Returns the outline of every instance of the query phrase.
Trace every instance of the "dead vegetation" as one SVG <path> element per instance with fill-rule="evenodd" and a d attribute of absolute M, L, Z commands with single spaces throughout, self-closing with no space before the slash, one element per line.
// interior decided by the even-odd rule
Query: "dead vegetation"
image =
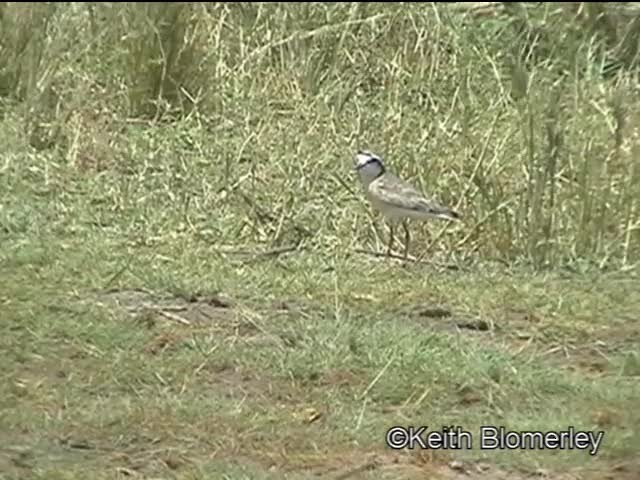
<path fill-rule="evenodd" d="M 634 3 L 618 3 L 326 4 L 139 3 L 47 4 L 0 3 L 0 141 L 5 146 L 0 163 L 0 304 L 7 319 L 0 326 L 0 347 L 6 352 L 2 398 L 0 469 L 12 478 L 152 478 L 421 478 L 633 478 L 637 448 L 638 306 L 636 267 L 640 252 L 637 53 L 640 24 Z M 481 452 L 391 452 L 383 443 L 383 431 L 395 424 L 446 424 L 456 422 L 471 428 L 498 421 L 521 429 L 606 428 L 607 445 L 601 456 L 586 459 L 568 452 L 481 456 Z M 352 152 L 365 147 L 382 153 L 394 170 L 466 214 L 463 225 L 416 225 L 410 263 L 377 257 L 384 237 L 350 174 Z"/>

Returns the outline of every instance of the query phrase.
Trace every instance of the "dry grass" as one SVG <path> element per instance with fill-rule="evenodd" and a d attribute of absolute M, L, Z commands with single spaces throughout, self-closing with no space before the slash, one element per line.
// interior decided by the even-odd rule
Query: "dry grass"
<path fill-rule="evenodd" d="M 506 11 L 511 15 L 482 22 L 436 6 L 378 8 L 360 4 L 289 6 L 262 4 L 247 5 L 157 4 L 56 6 L 3 4 L 0 90 L 8 101 L 20 101 L 21 136 L 37 149 L 54 149 L 68 162 L 99 169 L 116 167 L 137 169 L 143 162 L 127 134 L 159 123 L 182 134 L 190 148 L 217 162 L 208 175 L 211 201 L 246 218 L 250 214 L 236 211 L 241 204 L 268 205 L 270 222 L 252 226 L 246 240 L 273 245 L 299 240 L 300 224 L 314 225 L 315 239 L 326 244 L 349 236 L 356 219 L 349 193 L 336 180 L 348 173 L 350 151 L 367 146 L 387 156 L 394 169 L 466 212 L 466 225 L 438 237 L 437 247 L 463 258 L 479 255 L 550 266 L 585 260 L 601 265 L 633 265 L 638 249 L 638 171 L 633 160 L 638 137 L 635 109 L 635 61 L 628 60 L 634 31 L 600 36 L 615 20 L 595 16 L 593 5 L 572 15 L 551 6 Z M 619 53 L 622 67 L 615 78 L 604 79 L 598 68 Z"/>
<path fill-rule="evenodd" d="M 640 23 L 626 10 L 602 4 L 484 7 L 481 19 L 449 5 L 313 4 L 35 4 L 1 3 L 0 12 L 0 206 L 0 302 L 7 319 L 0 328 L 0 345 L 7 353 L 2 384 L 0 470 L 10 478 L 154 477 L 189 478 L 306 478 L 312 474 L 404 478 L 463 475 L 446 463 L 459 457 L 475 468 L 477 460 L 530 473 L 541 467 L 582 477 L 625 476 L 637 451 L 638 305 L 636 265 L 640 259 L 640 184 L 636 41 Z M 574 452 L 490 453 L 397 454 L 383 447 L 383 432 L 393 424 L 460 424 L 470 429 L 498 422 L 521 429 L 575 427 L 606 429 L 607 449 L 587 462 Z M 387 234 L 364 202 L 352 172 L 351 154 L 363 147 L 383 154 L 391 169 L 465 214 L 463 224 L 412 224 L 412 255 L 430 263 L 403 263 L 358 253 L 381 249 Z M 213 301 L 221 291 L 232 299 L 227 307 Z"/>

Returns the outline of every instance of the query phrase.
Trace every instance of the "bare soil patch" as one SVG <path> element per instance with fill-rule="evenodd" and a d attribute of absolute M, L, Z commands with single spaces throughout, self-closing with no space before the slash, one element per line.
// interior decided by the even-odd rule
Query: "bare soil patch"
<path fill-rule="evenodd" d="M 98 301 L 114 305 L 136 316 L 151 327 L 161 318 L 188 325 L 198 326 L 222 323 L 231 317 L 232 305 L 231 300 L 217 293 L 209 294 L 176 295 L 155 293 L 147 290 L 133 289 L 125 289 L 121 290 L 111 290 L 98 295 Z"/>

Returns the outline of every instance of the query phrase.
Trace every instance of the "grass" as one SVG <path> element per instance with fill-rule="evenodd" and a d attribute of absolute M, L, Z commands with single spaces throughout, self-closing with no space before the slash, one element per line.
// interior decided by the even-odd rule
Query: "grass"
<path fill-rule="evenodd" d="M 5 146 L 0 159 L 0 281 L 2 372 L 0 387 L 0 478 L 312 478 L 317 475 L 333 478 L 519 478 L 543 470 L 552 478 L 632 478 L 638 445 L 638 378 L 640 374 L 637 272 L 639 243 L 637 143 L 633 22 L 621 23 L 618 36 L 598 33 L 602 15 L 573 18 L 549 5 L 479 20 L 445 6 L 173 4 L 165 9 L 152 3 L 135 5 L 0 6 L 0 142 Z M 384 249 L 387 231 L 364 203 L 349 157 L 358 147 L 382 152 L 392 169 L 465 214 L 462 224 L 412 224 L 412 255 L 422 260 L 409 263 L 362 253 Z M 386 431 L 394 425 L 460 426 L 476 435 L 482 425 L 501 425 L 514 430 L 604 430 L 602 450 L 592 457 L 585 451 L 392 450 L 384 444 Z M 619 72 L 607 79 L 600 68 L 611 56 L 620 58 Z M 594 22 L 593 29 L 579 28 L 581 21 Z"/>

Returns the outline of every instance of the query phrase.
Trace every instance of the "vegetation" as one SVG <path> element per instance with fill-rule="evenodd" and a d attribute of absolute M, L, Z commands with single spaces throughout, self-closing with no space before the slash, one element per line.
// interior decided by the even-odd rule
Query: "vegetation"
<path fill-rule="evenodd" d="M 502 478 L 544 471 L 553 479 L 568 471 L 582 478 L 630 478 L 637 473 L 639 345 L 640 176 L 638 70 L 639 16 L 626 4 L 489 4 L 489 10 L 470 10 L 455 4 L 295 3 L 4 3 L 0 3 L 0 299 L 4 320 L 0 325 L 3 377 L 0 388 L 0 478 L 308 478 L 318 474 L 336 478 Z M 389 231 L 366 203 L 352 170 L 352 153 L 361 147 L 383 154 L 390 169 L 464 214 L 463 223 L 412 223 L 412 261 L 380 257 Z M 602 450 L 594 457 L 583 451 L 393 451 L 384 444 L 384 434 L 392 425 L 459 426 L 476 433 L 481 425 L 503 425 L 513 430 L 604 430 Z"/>

